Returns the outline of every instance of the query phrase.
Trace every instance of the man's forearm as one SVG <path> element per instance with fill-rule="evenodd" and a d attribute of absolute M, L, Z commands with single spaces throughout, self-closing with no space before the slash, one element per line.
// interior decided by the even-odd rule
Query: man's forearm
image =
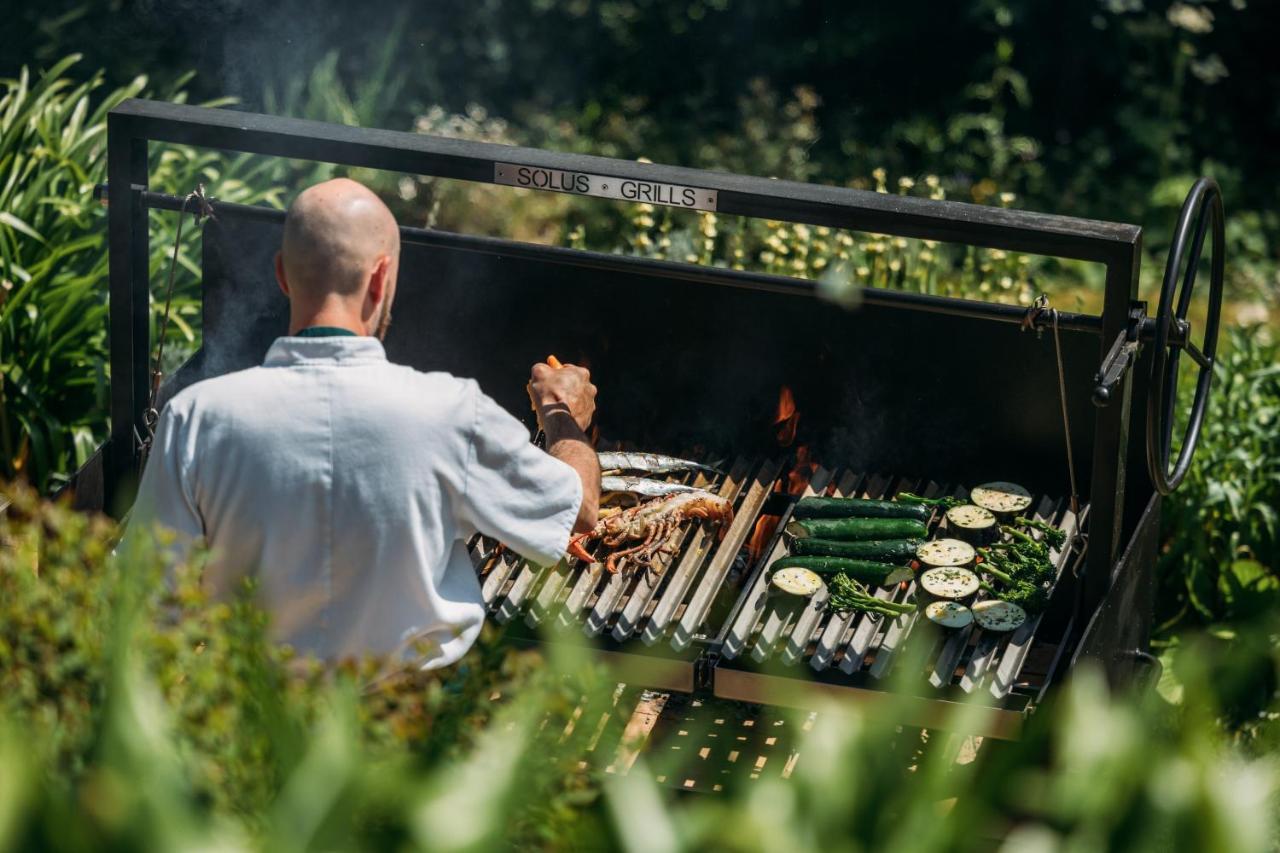
<path fill-rule="evenodd" d="M 596 525 L 600 491 L 600 470 L 597 456 L 585 434 L 568 411 L 557 407 L 543 412 L 542 422 L 546 437 L 547 453 L 573 467 L 582 481 L 583 497 L 575 527 L 575 532 L 586 532 Z"/>

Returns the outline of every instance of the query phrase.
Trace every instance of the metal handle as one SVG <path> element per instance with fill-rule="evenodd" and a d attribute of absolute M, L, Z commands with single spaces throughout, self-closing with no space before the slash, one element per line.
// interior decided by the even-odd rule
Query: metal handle
<path fill-rule="evenodd" d="M 1193 186 L 1182 206 L 1166 266 L 1156 318 L 1150 390 L 1148 396 L 1146 433 L 1148 469 L 1155 488 L 1161 495 L 1169 495 L 1182 481 L 1187 473 L 1204 420 L 1211 384 L 1218 340 L 1225 265 L 1224 215 L 1220 188 L 1214 180 L 1203 176 Z M 1197 276 L 1204 240 L 1211 226 L 1213 241 L 1209 301 L 1203 352 L 1192 342 L 1187 314 Z M 1199 367 L 1192 409 L 1179 454 L 1171 470 L 1172 436 L 1176 412 L 1179 354 L 1184 350 Z M 1175 306 L 1174 293 L 1184 259 L 1187 263 Z"/>

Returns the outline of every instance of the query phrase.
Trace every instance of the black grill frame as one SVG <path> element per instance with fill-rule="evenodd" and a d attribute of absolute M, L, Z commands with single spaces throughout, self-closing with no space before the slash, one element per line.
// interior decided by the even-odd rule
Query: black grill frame
<path fill-rule="evenodd" d="M 149 192 L 147 163 L 151 143 L 169 143 L 488 183 L 498 162 L 701 187 L 717 192 L 719 213 L 833 227 L 1094 262 L 1105 267 L 1104 306 L 1100 315 L 1060 312 L 1060 327 L 1097 337 L 1099 364 L 1146 310 L 1138 295 L 1142 232 L 1139 226 L 635 162 L 482 143 L 141 100 L 128 100 L 113 109 L 108 117 L 108 180 L 110 276 L 111 436 L 102 453 L 102 506 L 118 511 L 127 505 L 138 461 L 136 435 L 141 433 L 149 388 L 150 341 L 147 209 L 176 209 L 180 200 Z M 1089 544 L 1079 603 L 1085 617 L 1100 613 L 1127 544 L 1156 523 L 1159 511 L 1142 513 L 1153 496 L 1133 418 L 1147 392 L 1141 371 L 1127 371 L 1112 391 L 1110 404 L 1095 410 L 1093 457 L 1088 462 L 1092 487 Z M 809 281 L 459 235 L 419 235 L 418 240 L 437 240 L 472 250 L 595 268 L 777 292 L 811 294 L 815 285 Z M 879 290 L 866 292 L 865 303 L 1019 324 L 1027 317 L 1021 307 Z M 238 214 L 278 219 L 280 212 L 243 207 Z"/>

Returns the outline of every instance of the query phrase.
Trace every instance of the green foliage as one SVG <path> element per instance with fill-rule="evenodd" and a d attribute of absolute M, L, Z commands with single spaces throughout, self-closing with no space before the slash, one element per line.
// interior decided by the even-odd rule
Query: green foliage
<path fill-rule="evenodd" d="M 584 223 L 567 234 L 570 245 L 728 268 L 819 280 L 824 296 L 842 304 L 857 305 L 859 288 L 871 287 L 1029 305 L 1042 288 L 1059 293 L 1060 287 L 1043 287 L 1048 283 L 1076 285 L 1076 278 L 1065 274 L 1046 280 L 1036 276 L 1051 264 L 1062 272 L 1058 263 L 1016 253 L 942 244 L 936 242 L 775 221 L 690 213 L 642 203 L 635 205 L 628 227 L 619 236 L 621 243 L 611 246 L 592 245 L 591 231 Z M 928 175 L 919 186 L 910 178 L 898 179 L 897 193 L 941 199 L 947 196 L 938 176 Z M 878 192 L 889 193 L 885 170 L 875 169 L 870 184 Z M 1012 193 L 999 193 L 999 199 L 1006 207 L 1015 201 Z"/>
<path fill-rule="evenodd" d="M 1188 475 L 1174 496 L 1165 502 L 1162 518 L 1163 547 L 1159 567 L 1162 601 L 1157 611 L 1168 614 L 1164 631 L 1191 625 L 1254 620 L 1280 607 L 1280 346 L 1265 342 L 1265 329 L 1230 329 L 1217 365 L 1204 430 Z M 1182 434 L 1186 411 L 1176 433 Z M 1184 402 L 1190 396 L 1188 388 L 1183 391 Z"/>
<path fill-rule="evenodd" d="M 183 101 L 182 79 L 172 91 L 148 92 L 145 77 L 103 95 L 101 72 L 79 83 L 67 76 L 79 59 L 71 55 L 34 78 L 24 68 L 17 79 L 0 80 L 0 250 L 0 478 L 21 475 L 43 488 L 83 460 L 105 437 L 107 362 L 107 264 L 105 211 L 93 198 L 94 185 L 106 179 L 106 112 L 125 98 L 147 94 Z M 226 159 L 214 153 L 173 146 L 152 152 L 151 184 L 154 189 L 186 195 L 202 180 L 227 201 L 278 203 L 278 191 L 260 175 L 265 163 L 245 157 Z M 188 227 L 179 260 L 186 273 L 180 276 L 166 369 L 174 367 L 197 340 L 199 306 L 191 288 L 197 274 L 198 228 Z M 152 213 L 151 277 L 159 293 L 172 248 L 176 216 Z"/>
<path fill-rule="evenodd" d="M 899 725 L 913 698 L 891 693 L 882 705 L 842 705 L 814 697 L 816 718 L 795 718 L 797 764 L 790 778 L 734 776 L 718 796 L 690 800 L 654 783 L 654 773 L 674 776 L 693 755 L 672 750 L 642 758 L 626 776 L 605 770 L 625 721 L 611 679 L 570 643 L 550 643 L 546 657 L 507 649 L 488 633 L 459 666 L 427 673 L 385 660 L 347 661 L 326 669 L 265 641 L 266 621 L 247 599 L 210 602 L 197 583 L 198 566 L 169 567 L 149 548 L 111 558 L 115 530 L 108 521 L 38 501 L 30 490 L 13 488 L 0 533 L 0 849 L 247 849 L 701 849 L 985 850 L 1003 836 L 1011 849 L 1255 851 L 1275 843 L 1277 768 L 1271 760 L 1250 758 L 1276 741 L 1274 693 L 1261 706 L 1271 720 L 1236 747 L 1218 734 L 1222 697 L 1270 672 L 1273 692 L 1280 651 L 1261 634 L 1243 671 L 1239 652 L 1200 642 L 1176 664 L 1184 691 L 1176 706 L 1147 696 L 1111 696 L 1095 672 L 1084 668 L 1053 704 L 1037 712 L 1023 741 L 982 746 L 976 761 L 954 762 L 961 740 Z M 948 724 L 960 731 L 980 723 L 984 710 L 959 704 Z M 909 646 L 899 669 L 905 679 L 921 665 Z M 744 713 L 721 704 L 713 715 Z"/>
<path fill-rule="evenodd" d="M 6 779 L 0 786 L 0 849 L 174 848 L 200 842 L 239 845 L 251 837 L 266 850 L 374 846 L 446 829 L 457 813 L 430 811 L 460 776 L 476 809 L 492 803 L 491 821 L 471 829 L 492 840 L 556 829 L 589 781 L 571 760 L 551 760 L 529 714 L 560 715 L 562 728 L 580 697 L 595 690 L 591 666 L 568 662 L 580 675 L 572 682 L 547 678 L 536 656 L 499 647 L 487 634 L 459 666 L 428 673 L 386 660 L 349 660 L 328 669 L 265 641 L 266 621 L 246 596 L 231 602 L 211 602 L 198 584 L 198 565 L 171 567 L 149 546 L 111 559 L 116 527 L 108 520 L 39 501 L 29 489 L 16 488 L 0 529 L 0 747 Z M 494 696 L 522 697 L 512 706 L 495 705 Z M 513 736 L 529 752 L 505 752 Z M 567 738 L 569 756 L 582 745 Z"/>

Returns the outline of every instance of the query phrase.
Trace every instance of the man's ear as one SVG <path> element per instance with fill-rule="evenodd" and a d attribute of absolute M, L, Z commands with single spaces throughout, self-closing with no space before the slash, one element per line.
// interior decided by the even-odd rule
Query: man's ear
<path fill-rule="evenodd" d="M 370 274 L 367 296 L 370 310 L 376 309 L 388 295 L 388 289 L 391 283 L 389 279 L 391 259 L 386 255 L 381 255 L 376 262 Z"/>
<path fill-rule="evenodd" d="M 276 251 L 274 258 L 274 264 L 276 280 L 283 293 L 287 298 L 290 294 L 284 267 L 282 251 Z"/>

